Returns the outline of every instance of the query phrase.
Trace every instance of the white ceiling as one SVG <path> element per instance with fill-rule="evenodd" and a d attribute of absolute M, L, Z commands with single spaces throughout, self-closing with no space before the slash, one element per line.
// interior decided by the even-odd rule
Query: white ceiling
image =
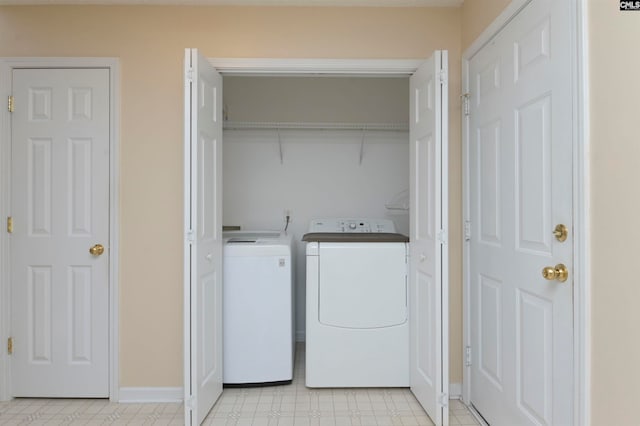
<path fill-rule="evenodd" d="M 462 4 L 464 0 L 0 0 L 0 5 L 53 5 L 70 4 L 74 5 L 85 4 L 120 5 L 230 5 L 245 6 L 250 5 L 273 6 L 347 6 L 370 7 L 456 7 Z"/>

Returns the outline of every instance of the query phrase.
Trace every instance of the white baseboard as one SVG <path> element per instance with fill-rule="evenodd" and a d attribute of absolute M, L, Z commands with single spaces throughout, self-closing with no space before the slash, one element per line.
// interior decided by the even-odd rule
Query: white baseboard
<path fill-rule="evenodd" d="M 183 398 L 183 387 L 125 387 L 119 389 L 119 403 L 159 403 L 182 402 Z"/>
<path fill-rule="evenodd" d="M 462 384 L 460 383 L 450 383 L 449 386 L 449 399 L 462 399 Z"/>

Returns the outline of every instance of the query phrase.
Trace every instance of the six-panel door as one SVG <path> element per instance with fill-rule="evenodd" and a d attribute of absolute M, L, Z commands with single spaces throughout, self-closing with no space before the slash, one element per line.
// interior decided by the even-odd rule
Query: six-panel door
<path fill-rule="evenodd" d="M 15 109 L 11 116 L 12 181 L 11 190 L 11 206 L 14 228 L 10 238 L 11 260 L 11 330 L 14 341 L 14 352 L 12 358 L 12 395 L 18 397 L 107 397 L 109 393 L 109 290 L 108 286 L 109 230 L 109 71 L 105 69 L 14 69 L 13 74 L 13 90 Z M 100 255 L 98 244 L 105 249 Z M 94 254 L 89 251 L 95 245 Z"/>
<path fill-rule="evenodd" d="M 573 347 L 572 317 L 572 234 L 562 243 L 552 234 L 557 223 L 572 229 L 572 122 L 569 2 L 534 0 L 513 19 L 503 30 L 471 59 L 469 66 L 470 104 L 470 124 L 469 141 L 471 238 L 470 245 L 471 402 L 491 425 L 572 425 Z M 542 276 L 542 268 L 565 264 L 570 272 L 568 281 L 548 280 Z"/>

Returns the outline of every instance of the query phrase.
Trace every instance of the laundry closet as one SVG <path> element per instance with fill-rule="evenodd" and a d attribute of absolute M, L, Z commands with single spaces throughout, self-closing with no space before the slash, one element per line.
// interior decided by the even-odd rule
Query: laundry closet
<path fill-rule="evenodd" d="M 295 318 L 295 336 L 297 341 L 304 341 L 305 319 L 305 244 L 300 240 L 308 229 L 311 219 L 321 217 L 360 217 L 393 219 L 398 233 L 409 234 L 409 77 L 273 76 L 225 76 L 223 98 L 224 111 L 223 154 L 223 225 L 239 226 L 244 230 L 283 230 L 286 225 L 295 242 L 294 256 Z M 286 215 L 291 221 L 287 226 Z"/>

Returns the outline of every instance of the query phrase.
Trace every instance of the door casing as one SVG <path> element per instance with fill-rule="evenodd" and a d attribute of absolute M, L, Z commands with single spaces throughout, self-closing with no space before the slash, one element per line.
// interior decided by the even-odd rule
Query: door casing
<path fill-rule="evenodd" d="M 589 209 L 589 128 L 588 105 L 589 97 L 587 71 L 588 71 L 586 9 L 586 0 L 570 0 L 572 11 L 571 33 L 572 73 L 573 110 L 572 121 L 573 141 L 573 188 L 574 252 L 573 335 L 574 351 L 573 358 L 574 378 L 573 389 L 574 411 L 574 425 L 590 426 L 590 329 L 590 290 L 589 255 L 590 239 L 587 227 L 590 221 Z M 532 0 L 513 0 L 503 11 L 480 35 L 462 55 L 462 83 L 463 93 L 468 93 L 470 87 L 469 74 L 469 61 L 480 50 Z M 470 291 L 470 255 L 469 244 L 466 240 L 463 245 L 463 340 L 465 348 L 471 346 Z M 463 221 L 470 221 L 470 196 L 471 186 L 469 169 L 469 118 L 463 114 L 462 121 L 463 166 Z M 470 404 L 470 366 L 464 366 L 462 399 L 466 404 Z"/>
<path fill-rule="evenodd" d="M 109 190 L 109 243 L 110 250 L 109 263 L 109 399 L 117 402 L 119 398 L 119 308 L 118 304 L 119 238 L 118 202 L 119 198 L 119 118 L 120 114 L 119 89 L 120 80 L 119 59 L 113 58 L 24 57 L 26 58 L 0 58 L 0 83 L 2 99 L 8 99 L 12 85 L 11 80 L 12 70 L 19 68 L 100 68 L 109 70 L 110 85 Z M 11 380 L 11 359 L 4 348 L 10 332 L 10 270 L 9 239 L 4 226 L 0 233 L 0 340 L 2 343 L 0 353 L 0 401 L 12 399 Z M 11 162 L 11 117 L 7 107 L 3 107 L 0 116 L 0 158 L 0 215 L 3 223 L 10 214 Z"/>
<path fill-rule="evenodd" d="M 408 77 L 416 72 L 418 68 L 426 59 L 382 60 L 336 59 L 291 59 L 269 58 L 209 58 L 209 61 L 217 71 L 224 75 L 261 76 L 297 76 L 314 75 L 364 77 L 380 76 L 385 77 Z M 447 302 L 443 308 L 443 327 L 448 328 L 449 307 Z M 441 166 L 444 183 L 448 182 L 449 167 L 447 162 Z M 444 364 L 447 369 L 446 377 L 448 377 L 448 356 Z M 184 353 L 187 360 L 188 349 L 185 342 Z M 184 302 L 184 309 L 188 310 L 189 306 Z M 448 263 L 443 269 L 448 273 Z M 188 367 L 185 362 L 185 375 Z M 445 206 L 445 211 L 448 211 L 448 206 Z M 448 334 L 446 338 L 448 345 Z"/>

